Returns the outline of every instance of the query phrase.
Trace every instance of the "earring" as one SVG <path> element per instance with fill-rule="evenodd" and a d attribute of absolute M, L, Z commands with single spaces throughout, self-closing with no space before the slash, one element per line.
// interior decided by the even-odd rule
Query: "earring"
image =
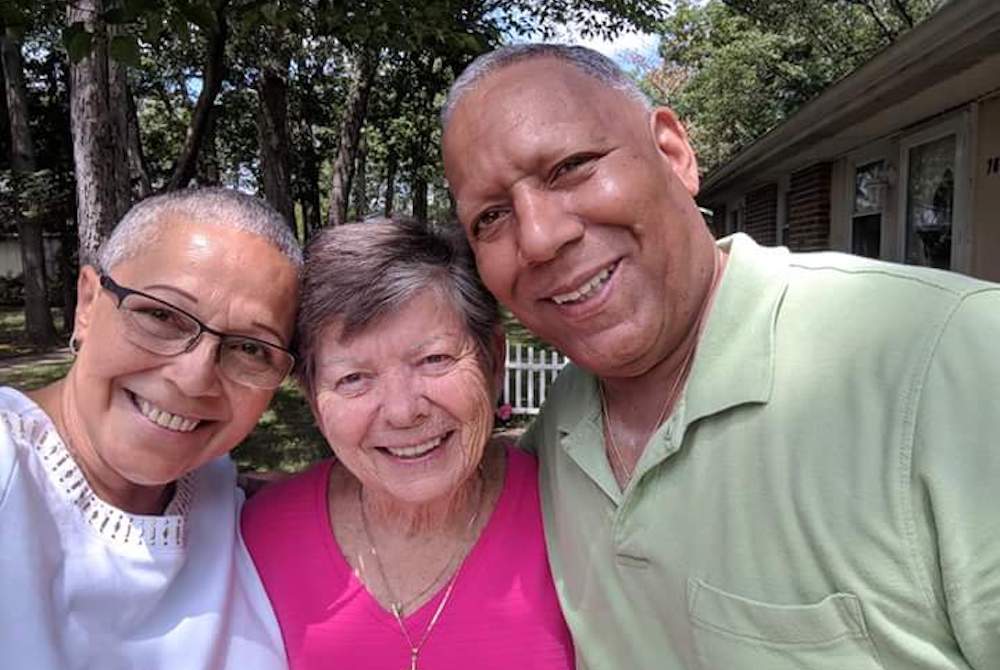
<path fill-rule="evenodd" d="M 82 345 L 82 342 L 76 336 L 74 332 L 69 341 L 69 349 L 71 354 L 75 357 L 77 356 L 79 352 Z"/>

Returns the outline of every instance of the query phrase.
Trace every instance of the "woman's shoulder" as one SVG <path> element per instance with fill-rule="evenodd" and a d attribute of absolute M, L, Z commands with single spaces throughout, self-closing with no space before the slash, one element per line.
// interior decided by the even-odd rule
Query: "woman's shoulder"
<path fill-rule="evenodd" d="M 507 461 L 507 477 L 518 483 L 529 482 L 535 485 L 538 469 L 537 457 L 532 453 L 518 447 L 516 442 L 509 438 L 498 438 L 498 443 L 506 453 Z"/>
<path fill-rule="evenodd" d="M 23 421 L 42 422 L 47 422 L 47 416 L 37 404 L 24 393 L 12 387 L 0 387 L 0 416 L 5 417 L 0 427 L 9 430 L 11 422 L 19 423 Z"/>
<path fill-rule="evenodd" d="M 53 428 L 51 422 L 39 406 L 23 393 L 11 387 L 0 387 L 0 503 L 4 499 L 10 480 L 14 473 L 18 450 L 31 449 L 45 439 Z"/>
<path fill-rule="evenodd" d="M 244 503 L 241 518 L 241 526 L 247 542 L 251 543 L 258 533 L 265 532 L 271 536 L 275 532 L 292 532 L 293 528 L 300 525 L 315 513 L 318 498 L 325 498 L 326 485 L 333 461 L 329 459 L 315 464 L 305 471 L 279 481 L 265 485 Z"/>
<path fill-rule="evenodd" d="M 493 516 L 501 526 L 511 523 L 520 523 L 531 510 L 538 507 L 537 460 L 533 455 L 520 449 L 511 441 L 493 443 L 501 448 L 495 450 L 493 454 L 502 454 L 500 472 L 501 488 Z"/>

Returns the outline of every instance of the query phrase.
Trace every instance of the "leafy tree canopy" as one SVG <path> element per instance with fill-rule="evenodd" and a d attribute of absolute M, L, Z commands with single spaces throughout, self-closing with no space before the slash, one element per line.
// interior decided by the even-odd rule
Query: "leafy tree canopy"
<path fill-rule="evenodd" d="M 831 84 L 856 69 L 934 11 L 935 0 L 710 0 L 704 3 L 680 0 L 671 15 L 660 24 L 662 68 L 647 75 L 644 82 L 651 95 L 675 108 L 687 124 L 704 170 L 709 170 L 768 132 Z"/>

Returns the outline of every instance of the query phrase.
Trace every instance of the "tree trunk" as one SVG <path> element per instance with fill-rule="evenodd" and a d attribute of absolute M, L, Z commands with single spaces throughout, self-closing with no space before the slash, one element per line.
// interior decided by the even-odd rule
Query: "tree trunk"
<path fill-rule="evenodd" d="M 25 293 L 25 317 L 26 331 L 31 342 L 38 347 L 48 347 L 54 345 L 58 340 L 48 304 L 43 232 L 37 217 L 33 222 L 25 213 L 24 208 L 31 205 L 23 197 L 23 180 L 35 172 L 35 152 L 28 122 L 28 104 L 20 42 L 11 30 L 7 29 L 0 37 L 7 107 L 11 141 L 11 164 L 14 174 L 14 207 L 19 237 Z"/>
<path fill-rule="evenodd" d="M 59 273 L 62 289 L 63 305 L 62 309 L 64 330 L 71 333 L 73 329 L 77 299 L 76 288 L 76 280 L 79 268 L 78 258 L 76 252 L 79 248 L 78 229 L 72 216 L 68 216 L 61 222 L 60 237 L 60 258 Z"/>
<path fill-rule="evenodd" d="M 399 152 L 398 147 L 391 135 L 388 123 L 383 130 L 383 137 L 387 138 L 388 148 L 385 166 L 385 191 L 383 213 L 385 217 L 392 217 L 395 207 L 396 183 L 399 165 Z M 406 75 L 407 67 L 401 64 L 397 66 L 396 76 L 392 88 L 392 102 L 388 117 L 389 123 L 400 115 L 403 101 L 411 92 L 408 85 L 408 79 Z"/>
<path fill-rule="evenodd" d="M 218 156 L 217 139 L 217 130 L 218 110 L 213 107 L 208 116 L 208 121 L 198 156 L 196 180 L 200 186 L 217 186 L 221 184 L 221 178 L 220 161 Z"/>
<path fill-rule="evenodd" d="M 428 217 L 428 182 L 415 170 L 412 182 L 412 215 L 415 220 L 422 222 L 426 222 Z"/>
<path fill-rule="evenodd" d="M 186 187 L 197 172 L 197 159 L 210 119 L 211 110 L 222 86 L 226 71 L 225 60 L 225 47 L 228 36 L 228 27 L 226 22 L 225 9 L 226 2 L 222 2 L 215 10 L 216 27 L 208 37 L 208 55 L 203 74 L 201 91 L 193 112 L 185 143 L 171 179 L 167 185 L 165 190 L 178 190 Z"/>
<path fill-rule="evenodd" d="M 299 155 L 302 167 L 302 171 L 300 176 L 298 197 L 302 206 L 304 242 L 323 225 L 320 201 L 320 158 L 316 149 L 316 142 L 310 119 L 306 118 L 301 121 L 300 133 L 303 138 L 299 145 Z"/>
<path fill-rule="evenodd" d="M 68 23 L 85 22 L 93 37 L 91 53 L 80 61 L 70 65 L 70 106 L 77 199 L 80 264 L 96 263 L 96 252 L 119 218 L 128 203 L 119 203 L 113 145 L 114 135 L 108 92 L 109 74 L 107 47 L 107 29 L 99 15 L 103 11 L 102 0 L 76 0 L 68 5 Z"/>
<path fill-rule="evenodd" d="M 308 185 L 307 203 L 308 207 L 308 213 L 305 217 L 306 221 L 305 231 L 308 238 L 309 231 L 319 230 L 323 224 L 321 204 L 321 162 L 316 150 L 315 140 L 313 136 L 312 128 L 310 123 L 309 128 L 310 145 L 308 150 L 309 160 L 305 161 L 306 169 L 305 180 Z"/>
<path fill-rule="evenodd" d="M 257 122 L 262 181 L 265 199 L 283 215 L 290 226 L 294 226 L 294 212 L 290 189 L 290 173 L 288 117 L 288 60 L 277 56 L 268 59 L 262 69 L 257 88 L 259 103 Z"/>
<path fill-rule="evenodd" d="M 354 205 L 355 219 L 360 221 L 364 219 L 368 213 L 367 182 L 366 160 L 367 158 L 367 142 L 363 134 L 359 138 L 357 150 L 356 166 L 352 180 L 354 188 Z"/>
<path fill-rule="evenodd" d="M 108 67 L 108 104 L 111 123 L 111 144 L 108 148 L 112 154 L 115 196 L 119 209 L 116 220 L 125 213 L 132 201 L 130 147 L 130 122 L 131 112 L 129 104 L 129 85 L 125 65 L 109 58 Z"/>
<path fill-rule="evenodd" d="M 385 194 L 384 205 L 384 217 L 391 217 L 394 210 L 394 205 L 396 185 L 396 179 L 398 167 L 398 154 L 394 148 L 390 148 L 386 160 Z"/>
<path fill-rule="evenodd" d="M 140 201 L 152 194 L 152 189 L 147 162 L 143 151 L 138 120 L 138 113 L 135 101 L 129 88 L 126 93 L 126 100 L 128 107 L 128 156 L 131 181 L 134 185 L 135 193 Z"/>
<path fill-rule="evenodd" d="M 353 84 L 346 103 L 341 128 L 340 143 L 333 168 L 328 220 L 330 226 L 345 224 L 352 174 L 352 169 L 355 163 L 357 144 L 367 111 L 367 104 L 376 68 L 376 59 L 374 55 L 362 50 L 359 55 Z"/>

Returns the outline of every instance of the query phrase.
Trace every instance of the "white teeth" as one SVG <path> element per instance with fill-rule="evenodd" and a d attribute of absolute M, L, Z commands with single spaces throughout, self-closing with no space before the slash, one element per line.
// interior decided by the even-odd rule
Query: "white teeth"
<path fill-rule="evenodd" d="M 605 283 L 610 276 L 614 266 L 611 266 L 604 269 L 595 275 L 578 289 L 564 294 L 553 295 L 552 299 L 556 304 L 561 305 L 572 302 L 577 302 L 583 299 L 589 298 L 597 289 Z"/>
<path fill-rule="evenodd" d="M 406 447 L 384 447 L 388 452 L 394 456 L 401 458 L 415 458 L 424 455 L 441 444 L 443 437 L 438 437 L 423 443 Z"/>
<path fill-rule="evenodd" d="M 195 429 L 199 425 L 199 420 L 186 418 L 179 415 L 175 415 L 156 407 L 146 400 L 137 396 L 135 398 L 142 414 L 152 422 L 164 428 L 179 432 L 189 432 Z"/>

